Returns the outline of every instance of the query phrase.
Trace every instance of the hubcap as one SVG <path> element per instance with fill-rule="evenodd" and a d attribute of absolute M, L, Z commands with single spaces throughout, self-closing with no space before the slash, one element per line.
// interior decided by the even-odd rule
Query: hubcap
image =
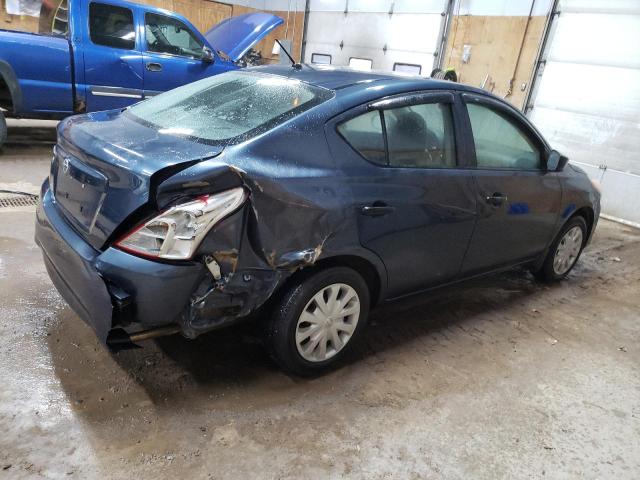
<path fill-rule="evenodd" d="M 298 352 L 306 360 L 312 362 L 322 362 L 332 357 L 342 350 L 351 338 L 356 328 L 360 313 L 360 301 L 357 293 L 351 286 L 341 283 L 335 283 L 323 288 L 314 295 L 304 308 L 297 322 L 295 337 Z"/>
<path fill-rule="evenodd" d="M 582 229 L 578 226 L 574 226 L 565 233 L 558 245 L 555 255 L 553 265 L 554 272 L 558 275 L 562 275 L 568 272 L 576 261 L 582 246 L 583 236 Z"/>

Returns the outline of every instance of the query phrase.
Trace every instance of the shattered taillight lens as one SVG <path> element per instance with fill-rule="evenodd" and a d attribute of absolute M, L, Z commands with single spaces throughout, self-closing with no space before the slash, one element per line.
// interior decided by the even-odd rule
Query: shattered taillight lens
<path fill-rule="evenodd" d="M 211 195 L 202 196 L 192 201 L 174 206 L 143 224 L 137 227 L 115 243 L 116 247 L 129 252 L 148 257 L 177 260 L 183 260 L 190 259 L 206 234 L 215 224 L 242 205 L 247 197 L 246 191 L 241 187 Z"/>

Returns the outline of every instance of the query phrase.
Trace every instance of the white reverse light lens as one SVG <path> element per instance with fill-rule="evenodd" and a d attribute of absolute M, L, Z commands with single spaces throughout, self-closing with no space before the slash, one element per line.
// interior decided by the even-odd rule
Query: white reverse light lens
<path fill-rule="evenodd" d="M 242 186 L 216 194 L 203 196 L 193 201 L 175 206 L 169 209 L 138 227 L 117 242 L 115 246 L 123 250 L 148 257 L 179 260 L 190 259 L 204 237 L 215 224 L 242 205 L 247 196 Z"/>

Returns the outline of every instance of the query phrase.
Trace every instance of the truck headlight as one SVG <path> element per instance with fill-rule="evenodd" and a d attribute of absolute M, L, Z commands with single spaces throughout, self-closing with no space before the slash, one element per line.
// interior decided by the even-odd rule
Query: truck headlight
<path fill-rule="evenodd" d="M 242 186 L 216 194 L 202 196 L 192 201 L 171 207 L 157 216 L 136 227 L 115 243 L 115 247 L 131 253 L 151 258 L 156 258 L 176 260 L 189 260 L 205 236 L 214 225 L 241 206 L 247 198 L 247 194 Z"/>

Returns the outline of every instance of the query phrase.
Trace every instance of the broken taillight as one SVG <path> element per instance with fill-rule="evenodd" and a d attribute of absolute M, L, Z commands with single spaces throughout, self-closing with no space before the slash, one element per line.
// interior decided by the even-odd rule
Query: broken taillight
<path fill-rule="evenodd" d="M 138 226 L 115 243 L 115 247 L 131 253 L 147 257 L 177 260 L 185 260 L 190 259 L 205 236 L 214 225 L 241 206 L 248 196 L 241 186 L 233 189 L 211 195 L 202 196 L 192 201 L 174 206 L 148 221 Z"/>

